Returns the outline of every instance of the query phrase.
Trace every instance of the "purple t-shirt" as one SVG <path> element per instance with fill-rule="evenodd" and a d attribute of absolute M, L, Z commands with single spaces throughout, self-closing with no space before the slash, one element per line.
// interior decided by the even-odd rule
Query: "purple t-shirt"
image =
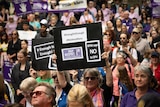
<path fill-rule="evenodd" d="M 136 89 L 133 90 L 133 91 L 126 93 L 124 97 L 122 98 L 121 102 L 120 107 L 137 107 L 137 100 L 135 94 Z M 150 89 L 146 92 L 148 93 L 152 93 L 159 94 L 155 91 Z"/>

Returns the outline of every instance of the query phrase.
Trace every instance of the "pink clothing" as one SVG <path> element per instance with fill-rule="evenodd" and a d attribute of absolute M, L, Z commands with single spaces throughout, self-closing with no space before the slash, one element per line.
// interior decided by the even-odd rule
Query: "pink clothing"
<path fill-rule="evenodd" d="M 95 16 L 97 15 L 97 9 L 93 7 L 88 9 L 90 10 L 89 11 Z"/>
<path fill-rule="evenodd" d="M 86 14 L 85 16 L 83 15 L 81 16 L 79 21 L 81 25 L 82 24 L 86 24 L 86 20 L 87 21 L 93 22 L 93 18 L 89 13 L 86 17 Z"/>
<path fill-rule="evenodd" d="M 6 28 L 6 32 L 8 36 L 9 35 L 15 30 L 16 30 L 17 24 L 16 22 L 10 23 L 8 22 L 5 27 Z"/>
<path fill-rule="evenodd" d="M 139 15 L 134 12 L 135 13 L 129 13 L 129 18 L 133 19 L 134 18 L 138 19 L 139 17 Z"/>
<path fill-rule="evenodd" d="M 110 19 L 110 15 L 112 12 L 110 9 L 106 8 L 105 9 L 101 9 L 104 16 L 104 20 L 107 21 L 111 20 Z"/>
<path fill-rule="evenodd" d="M 112 72 L 113 80 L 113 95 L 118 96 L 120 96 L 120 93 L 118 84 L 119 78 L 117 77 L 118 75 L 118 69 L 117 71 L 118 66 L 119 65 L 117 65 Z M 132 65 L 131 66 L 130 64 L 131 70 L 130 72 L 129 69 L 128 64 L 123 65 L 125 66 L 128 72 L 128 76 L 129 76 L 131 80 L 131 82 L 134 76 L 134 69 Z M 113 67 L 112 65 L 111 70 Z"/>
<path fill-rule="evenodd" d="M 72 12 L 70 13 L 69 14 L 67 17 L 63 15 L 61 18 L 61 22 L 62 20 L 65 26 L 69 26 L 70 24 L 70 19 L 73 15 L 74 17 L 74 13 Z"/>

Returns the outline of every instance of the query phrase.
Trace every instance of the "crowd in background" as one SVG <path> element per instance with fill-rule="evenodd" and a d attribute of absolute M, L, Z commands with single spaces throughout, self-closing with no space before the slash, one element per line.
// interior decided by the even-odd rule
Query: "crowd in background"
<path fill-rule="evenodd" d="M 151 104 L 145 107 L 158 107 L 160 100 L 160 24 L 160 20 L 152 17 L 152 8 L 148 0 L 142 0 L 142 5 L 137 4 L 133 5 L 127 3 L 120 0 L 115 0 L 112 2 L 109 0 L 87 0 L 87 7 L 83 12 L 43 13 L 38 12 L 17 16 L 15 12 L 12 15 L 7 8 L 1 6 L 0 17 L 0 63 L 1 70 L 0 79 L 0 84 L 2 84 L 0 88 L 0 107 L 51 107 L 55 106 L 60 107 L 124 107 L 144 107 L 144 105 Z M 54 40 L 54 28 L 65 26 L 70 26 L 84 24 L 96 23 L 101 21 L 102 27 L 102 35 L 97 36 L 102 36 L 103 42 L 104 52 L 102 55 L 106 62 L 106 66 L 104 67 L 90 68 L 64 71 L 50 70 L 43 70 L 35 71 L 32 67 L 31 53 L 28 48 L 28 40 L 20 40 L 18 30 L 29 31 L 36 31 L 37 33 L 34 39 L 53 38 Z M 13 66 L 11 74 L 11 82 L 6 81 L 3 76 L 4 73 L 3 68 L 5 61 L 9 61 Z M 57 8 L 56 0 L 50 0 L 52 9 Z M 52 59 L 56 64 L 56 55 L 54 54 Z M 151 97 L 155 97 L 155 99 L 148 99 Z M 145 94 L 149 96 L 147 100 Z"/>

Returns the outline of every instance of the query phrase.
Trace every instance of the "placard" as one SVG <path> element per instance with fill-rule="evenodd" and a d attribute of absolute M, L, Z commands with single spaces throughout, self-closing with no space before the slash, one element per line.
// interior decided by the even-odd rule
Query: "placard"
<path fill-rule="evenodd" d="M 18 30 L 19 38 L 22 40 L 27 40 L 28 42 L 28 49 L 31 53 L 32 49 L 32 39 L 34 39 L 37 33 L 37 31 L 30 31 Z"/>
<path fill-rule="evenodd" d="M 55 52 L 57 56 L 57 67 L 59 71 L 66 70 L 77 69 L 81 69 L 95 67 L 103 67 L 105 64 L 105 62 L 102 58 L 101 60 L 101 55 L 103 51 L 102 32 L 101 23 L 91 23 L 93 24 L 76 25 L 72 26 L 68 26 L 56 28 L 53 31 L 54 34 Z"/>
<path fill-rule="evenodd" d="M 54 64 L 52 60 L 52 56 L 54 52 L 54 43 L 53 38 L 44 38 L 40 39 L 33 39 L 32 42 L 32 67 L 36 70 L 45 70 L 56 69 L 56 65 Z"/>

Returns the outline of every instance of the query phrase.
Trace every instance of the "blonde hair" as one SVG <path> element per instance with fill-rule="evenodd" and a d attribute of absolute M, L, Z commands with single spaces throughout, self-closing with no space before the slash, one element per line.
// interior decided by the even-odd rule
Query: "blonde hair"
<path fill-rule="evenodd" d="M 33 91 L 34 87 L 36 86 L 37 82 L 35 79 L 36 78 L 30 77 L 29 77 L 25 79 L 21 82 L 20 87 L 20 89 L 24 91 L 25 90 Z"/>
<path fill-rule="evenodd" d="M 136 48 L 136 40 L 135 39 L 131 37 L 129 40 L 130 43 L 131 41 L 132 45 L 129 47 L 133 48 Z"/>
<path fill-rule="evenodd" d="M 94 107 L 91 96 L 90 95 L 86 87 L 82 85 L 78 84 L 77 84 L 73 86 L 70 90 L 68 94 L 67 100 L 68 98 L 68 105 L 70 101 L 71 102 L 76 102 L 76 101 L 80 103 L 84 104 L 85 107 L 87 106 L 88 107 Z"/>

